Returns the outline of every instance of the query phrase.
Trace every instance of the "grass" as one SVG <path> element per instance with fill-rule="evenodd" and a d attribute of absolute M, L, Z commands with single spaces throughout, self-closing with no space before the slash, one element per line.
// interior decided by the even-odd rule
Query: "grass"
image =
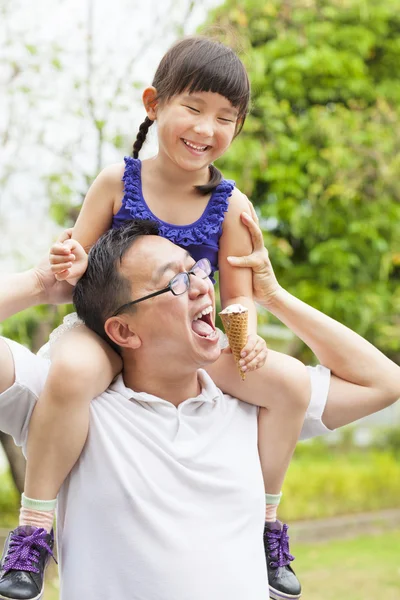
<path fill-rule="evenodd" d="M 59 590 L 58 579 L 57 574 L 55 569 L 49 569 L 49 574 L 47 578 L 45 593 L 42 600 L 59 600 Z"/>
<path fill-rule="evenodd" d="M 315 544 L 297 544 L 292 549 L 296 556 L 295 567 L 303 586 L 303 600 L 400 600 L 400 564 L 399 559 L 400 537 L 400 531 L 372 536 L 362 536 L 355 539 L 342 541 L 333 541 Z M 43 600 L 58 600 L 57 582 L 52 570 Z"/>
<path fill-rule="evenodd" d="M 373 536 L 363 536 L 350 540 L 313 544 L 297 544 L 293 549 L 296 556 L 295 567 L 303 586 L 303 600 L 398 600 L 400 596 L 400 564 L 399 560 L 400 538 L 400 531 Z"/>

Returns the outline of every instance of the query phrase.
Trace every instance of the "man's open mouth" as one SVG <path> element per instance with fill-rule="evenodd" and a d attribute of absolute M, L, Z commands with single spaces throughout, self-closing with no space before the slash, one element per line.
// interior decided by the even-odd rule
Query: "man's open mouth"
<path fill-rule="evenodd" d="M 216 329 L 213 322 L 212 316 L 213 310 L 211 306 L 196 315 L 191 323 L 192 329 L 196 334 L 204 338 L 211 338 L 215 337 Z"/>

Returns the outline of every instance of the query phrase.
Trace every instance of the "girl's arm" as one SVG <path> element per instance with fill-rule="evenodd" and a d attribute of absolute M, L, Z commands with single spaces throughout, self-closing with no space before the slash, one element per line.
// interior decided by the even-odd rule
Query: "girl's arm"
<path fill-rule="evenodd" d="M 118 210 L 123 191 L 122 179 L 124 168 L 122 163 L 117 163 L 109 166 L 102 170 L 90 187 L 85 199 L 76 223 L 73 230 L 72 238 L 77 240 L 87 252 L 99 238 L 110 228 L 113 216 Z"/>
<path fill-rule="evenodd" d="M 119 163 L 105 168 L 97 177 L 89 189 L 76 223 L 72 231 L 71 239 L 63 243 L 58 242 L 52 246 L 50 253 L 50 261 L 53 273 L 59 281 L 65 280 L 74 286 L 87 269 L 87 253 L 97 240 L 110 228 L 113 216 L 119 209 L 123 192 L 122 178 L 124 170 L 123 164 Z"/>
<path fill-rule="evenodd" d="M 229 207 L 224 220 L 222 234 L 220 239 L 219 254 L 218 258 L 220 274 L 220 294 L 222 309 L 231 304 L 239 303 L 247 307 L 249 311 L 249 335 L 257 333 L 257 312 L 253 301 L 252 282 L 252 269 L 238 269 L 230 265 L 227 260 L 227 256 L 244 256 L 250 254 L 252 250 L 252 245 L 248 230 L 243 224 L 240 217 L 241 213 L 249 210 L 249 202 L 246 196 L 235 188 L 229 203 Z"/>
<path fill-rule="evenodd" d="M 247 252 L 252 248 L 250 236 L 240 219 L 240 214 L 245 210 L 249 211 L 250 201 L 239 190 L 235 189 L 230 200 L 229 207 L 224 220 L 223 231 L 220 239 L 219 254 L 220 284 L 220 290 L 222 309 L 231 304 L 241 304 L 247 307 L 249 312 L 248 337 L 247 343 L 242 350 L 239 364 L 243 372 L 253 371 L 263 366 L 267 358 L 267 347 L 265 341 L 257 335 L 257 313 L 252 294 L 252 270 L 244 270 L 240 273 L 241 269 L 234 269 L 227 260 L 227 256 L 237 253 Z"/>

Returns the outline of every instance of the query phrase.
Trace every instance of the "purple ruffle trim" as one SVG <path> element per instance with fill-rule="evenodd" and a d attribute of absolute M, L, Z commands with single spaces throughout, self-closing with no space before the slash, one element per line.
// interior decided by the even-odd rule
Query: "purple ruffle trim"
<path fill-rule="evenodd" d="M 214 191 L 206 208 L 201 218 L 193 224 L 179 227 L 165 223 L 157 219 L 150 211 L 143 200 L 141 188 L 141 164 L 139 160 L 131 157 L 125 157 L 125 170 L 123 178 L 124 186 L 124 198 L 123 203 L 133 218 L 158 221 L 160 235 L 179 245 L 186 246 L 193 244 L 198 245 L 207 242 L 211 236 L 220 233 L 225 213 L 228 208 L 228 199 L 231 195 L 235 186 L 234 182 L 227 180 L 223 180 Z"/>

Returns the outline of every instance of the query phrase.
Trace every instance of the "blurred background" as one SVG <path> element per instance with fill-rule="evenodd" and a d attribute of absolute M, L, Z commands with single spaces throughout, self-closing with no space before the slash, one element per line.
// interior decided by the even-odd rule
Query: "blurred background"
<path fill-rule="evenodd" d="M 234 48 L 245 62 L 252 83 L 253 103 L 243 131 L 218 166 L 256 205 L 277 277 L 288 290 L 359 332 L 394 360 L 400 362 L 400 34 L 400 0 L 173 0 L 140 2 L 136 0 L 38 0 L 33 4 L 18 0 L 0 0 L 0 271 L 28 268 L 46 251 L 60 230 L 73 224 L 90 183 L 104 166 L 129 154 L 144 115 L 140 91 L 149 84 L 161 56 L 177 38 L 206 30 Z M 285 485 L 281 515 L 292 524 L 296 570 L 303 582 L 305 600 L 370 600 L 382 597 L 389 600 L 400 598 L 400 403 L 381 413 L 319 440 L 299 445 Z M 24 472 L 24 460 L 9 438 L 0 435 L 0 526 L 5 530 L 15 525 Z M 0 333 L 15 339 L 36 351 L 72 307 L 36 307 L 2 323 Z M 287 352 L 310 364 L 314 359 L 306 347 L 265 312 L 259 314 L 260 330 L 271 347 Z M 51 570 L 46 600 L 58 599 L 56 572 Z M 156 152 L 156 132 L 151 129 L 142 156 Z"/>

